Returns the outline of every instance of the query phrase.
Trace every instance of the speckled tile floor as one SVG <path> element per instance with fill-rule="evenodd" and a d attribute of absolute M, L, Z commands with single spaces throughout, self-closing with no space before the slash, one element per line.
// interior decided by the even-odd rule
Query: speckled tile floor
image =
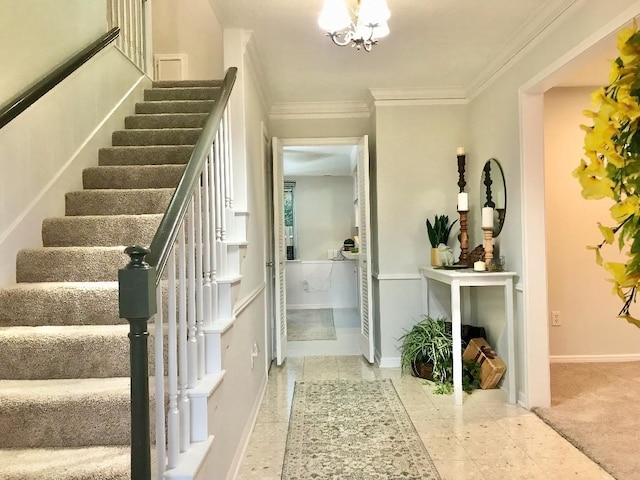
<path fill-rule="evenodd" d="M 471 395 L 465 395 L 463 406 L 454 406 L 452 397 L 433 394 L 430 386 L 409 375 L 401 376 L 399 369 L 381 369 L 367 364 L 361 356 L 325 356 L 315 357 L 289 358 L 282 367 L 272 367 L 268 383 L 256 424 L 236 479 L 241 480 L 280 480 L 295 380 L 361 379 L 391 378 L 402 401 L 436 466 L 443 480 L 613 480 L 610 476 L 529 411 L 506 403 L 505 396 L 501 390 L 476 391 Z"/>

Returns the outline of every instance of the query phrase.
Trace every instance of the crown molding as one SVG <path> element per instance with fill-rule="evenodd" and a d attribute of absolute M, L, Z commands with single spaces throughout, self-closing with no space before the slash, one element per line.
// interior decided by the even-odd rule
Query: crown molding
<path fill-rule="evenodd" d="M 371 88 L 370 93 L 375 107 L 388 106 L 436 105 L 443 105 L 466 104 L 467 100 L 465 94 L 465 90 L 461 87 L 443 87 L 439 88 Z"/>
<path fill-rule="evenodd" d="M 366 102 L 356 101 L 344 101 L 340 102 L 303 102 L 275 103 L 271 106 L 270 116 L 270 120 L 313 119 L 359 118 L 369 118 L 371 113 L 369 108 Z"/>
<path fill-rule="evenodd" d="M 499 54 L 474 76 L 466 91 L 466 98 L 471 101 L 501 76 L 527 53 L 543 40 L 550 33 L 567 17 L 586 2 L 586 0 L 564 0 L 560 1 L 547 1 L 518 32 L 506 41 L 505 45 L 510 46 Z"/>

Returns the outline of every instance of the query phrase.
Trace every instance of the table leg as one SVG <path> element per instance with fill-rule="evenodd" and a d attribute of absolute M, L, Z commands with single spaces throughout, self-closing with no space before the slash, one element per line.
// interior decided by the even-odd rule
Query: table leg
<path fill-rule="evenodd" d="M 428 316 L 429 312 L 429 291 L 428 278 L 423 275 L 421 276 L 422 290 L 422 313 Z"/>
<path fill-rule="evenodd" d="M 511 278 L 508 278 L 505 283 L 505 315 L 507 331 L 508 353 L 508 362 L 507 369 L 508 389 L 509 403 L 514 404 L 516 403 L 516 371 L 515 348 L 515 336 L 514 313 L 514 301 L 513 282 Z"/>
<path fill-rule="evenodd" d="M 462 369 L 461 346 L 461 316 L 460 293 L 460 281 L 454 280 L 451 284 L 451 301 L 452 323 L 453 357 L 453 373 L 454 399 L 456 405 L 462 405 Z"/>

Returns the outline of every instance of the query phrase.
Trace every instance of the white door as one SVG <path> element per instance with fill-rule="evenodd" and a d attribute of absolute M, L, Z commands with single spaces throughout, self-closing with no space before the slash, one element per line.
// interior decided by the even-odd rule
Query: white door
<path fill-rule="evenodd" d="M 368 136 L 366 135 L 358 141 L 357 175 L 358 201 L 359 269 L 360 316 L 361 322 L 360 349 L 363 355 L 370 363 L 374 363 L 374 334 L 372 321 L 373 315 L 370 291 L 371 283 L 371 254 L 369 242 L 370 238 L 370 210 L 369 187 L 369 161 Z"/>
<path fill-rule="evenodd" d="M 273 159 L 270 139 L 263 127 L 263 144 L 265 175 L 265 191 L 266 195 L 265 210 L 265 281 L 266 285 L 265 289 L 266 333 L 266 356 L 267 370 L 271 367 L 272 362 L 276 357 L 276 336 L 277 328 L 275 314 L 275 294 L 274 251 L 275 251 L 273 197 L 274 192 L 273 185 Z"/>
<path fill-rule="evenodd" d="M 284 226 L 284 193 L 283 166 L 282 157 L 283 159 L 282 144 L 275 136 L 272 140 L 273 156 L 273 197 L 275 244 L 273 259 L 273 267 L 275 278 L 275 296 L 276 342 L 276 359 L 277 365 L 282 365 L 286 357 L 287 336 L 286 313 L 286 289 L 285 276 L 286 254 Z"/>

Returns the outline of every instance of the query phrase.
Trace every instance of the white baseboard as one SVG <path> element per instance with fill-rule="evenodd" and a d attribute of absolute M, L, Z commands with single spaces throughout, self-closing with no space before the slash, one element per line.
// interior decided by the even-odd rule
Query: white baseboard
<path fill-rule="evenodd" d="M 399 357 L 381 357 L 379 360 L 379 368 L 400 368 L 401 364 L 401 358 Z"/>
<path fill-rule="evenodd" d="M 590 363 L 613 362 L 627 362 L 640 361 L 640 354 L 604 354 L 602 355 L 553 355 L 549 356 L 550 363 Z"/>

